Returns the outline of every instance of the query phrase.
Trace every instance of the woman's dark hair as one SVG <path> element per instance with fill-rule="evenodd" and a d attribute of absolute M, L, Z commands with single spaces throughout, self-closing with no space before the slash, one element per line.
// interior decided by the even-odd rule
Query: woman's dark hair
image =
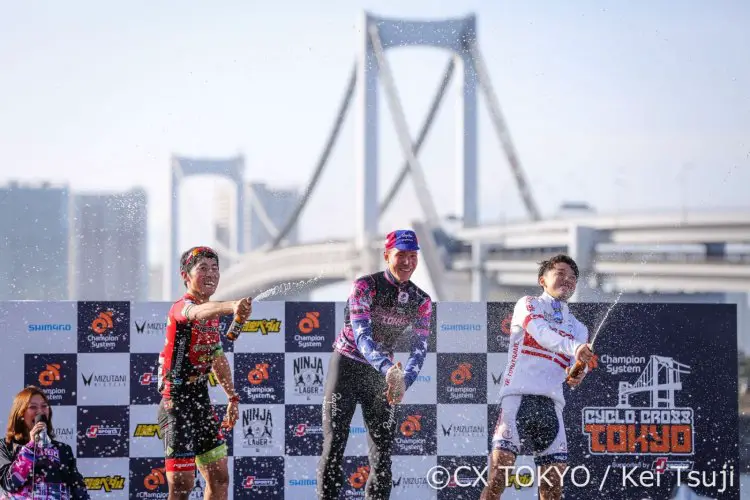
<path fill-rule="evenodd" d="M 555 265 L 559 263 L 564 263 L 569 265 L 573 271 L 577 280 L 579 276 L 579 271 L 578 267 L 576 263 L 572 258 L 567 255 L 563 254 L 558 254 L 547 260 L 541 261 L 538 271 L 538 279 L 542 277 L 546 272 L 554 268 Z"/>
<path fill-rule="evenodd" d="M 5 439 L 8 444 L 14 441 L 20 442 L 25 444 L 30 441 L 30 429 L 27 428 L 24 418 L 24 414 L 30 405 L 32 398 L 37 395 L 41 396 L 49 408 L 49 416 L 47 424 L 49 437 L 51 438 L 55 435 L 52 421 L 53 413 L 52 408 L 47 397 L 41 389 L 35 386 L 30 385 L 21 390 L 15 397 L 12 404 L 8 419 Z"/>

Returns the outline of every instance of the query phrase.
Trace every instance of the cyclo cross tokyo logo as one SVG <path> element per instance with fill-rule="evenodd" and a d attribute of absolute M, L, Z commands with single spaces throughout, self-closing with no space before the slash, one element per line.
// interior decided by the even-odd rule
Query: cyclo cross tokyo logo
<path fill-rule="evenodd" d="M 582 432 L 589 437 L 589 451 L 593 454 L 640 455 L 647 454 L 655 455 L 674 454 L 690 455 L 694 453 L 694 413 L 692 408 L 675 406 L 675 393 L 682 389 L 680 375 L 690 373 L 689 367 L 669 357 L 651 355 L 646 363 L 646 357 L 616 357 L 605 355 L 599 360 L 609 372 L 624 373 L 630 381 L 623 380 L 619 382 L 617 405 L 608 407 L 587 407 L 582 410 Z M 647 399 L 647 405 L 631 406 L 631 398 Z M 645 365 L 638 371 L 638 364 Z M 639 371 L 639 376 L 630 375 Z"/>

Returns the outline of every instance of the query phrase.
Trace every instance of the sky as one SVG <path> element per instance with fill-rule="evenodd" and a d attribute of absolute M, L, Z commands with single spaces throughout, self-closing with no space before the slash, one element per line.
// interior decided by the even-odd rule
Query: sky
<path fill-rule="evenodd" d="M 220 158 L 244 154 L 247 180 L 300 189 L 306 184 L 327 137 L 357 53 L 362 12 L 397 18 L 442 19 L 476 13 L 480 45 L 522 166 L 543 214 L 550 217 L 564 200 L 588 201 L 599 212 L 748 209 L 750 178 L 750 3 L 741 0 L 622 2 L 595 0 L 569 2 L 330 0 L 325 2 L 228 0 L 211 4 L 194 0 L 151 2 L 138 0 L 116 3 L 71 0 L 64 2 L 5 2 L 0 20 L 0 152 L 0 185 L 10 180 L 66 183 L 75 191 L 119 191 L 142 185 L 149 195 L 150 261 L 163 262 L 169 226 L 169 171 L 171 154 Z M 355 113 L 352 109 L 318 188 L 301 220 L 300 234 L 303 241 L 345 237 L 353 235 Z M 484 103 L 480 98 L 479 130 L 480 220 L 488 222 L 527 216 Z M 424 118 L 450 53 L 417 46 L 388 51 L 398 90 L 413 136 Z M 453 83 L 420 159 L 440 215 L 457 213 L 455 125 L 457 86 Z M 212 234 L 210 226 L 216 178 L 189 178 L 182 191 L 181 247 L 204 242 Z M 403 161 L 391 116 L 381 98 L 379 191 L 381 198 Z M 423 217 L 411 181 L 407 181 L 394 206 L 380 220 L 383 231 Z"/>

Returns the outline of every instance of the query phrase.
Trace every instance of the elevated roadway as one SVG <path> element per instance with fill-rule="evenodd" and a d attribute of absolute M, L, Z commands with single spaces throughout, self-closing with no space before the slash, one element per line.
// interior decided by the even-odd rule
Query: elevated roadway
<path fill-rule="evenodd" d="M 441 281 L 441 300 L 477 300 L 475 283 L 479 274 L 489 287 L 521 287 L 535 283 L 538 262 L 553 252 L 568 252 L 581 262 L 588 286 L 613 291 L 653 293 L 673 293 L 750 292 L 750 212 L 707 213 L 600 216 L 495 225 L 457 230 L 440 238 L 443 244 L 424 260 L 432 269 L 431 274 Z M 304 282 L 307 290 L 351 279 L 357 275 L 375 271 L 371 266 L 381 264 L 372 258 L 378 251 L 379 241 L 373 244 L 369 255 L 358 249 L 354 241 L 331 241 L 278 248 L 274 250 L 253 252 L 237 256 L 236 263 L 224 272 L 218 298 L 252 295 L 280 284 Z"/>

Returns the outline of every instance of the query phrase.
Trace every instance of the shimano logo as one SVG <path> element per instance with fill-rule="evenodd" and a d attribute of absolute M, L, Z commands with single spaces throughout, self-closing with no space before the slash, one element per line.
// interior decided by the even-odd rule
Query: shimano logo
<path fill-rule="evenodd" d="M 477 324 L 447 324 L 443 323 L 445 324 L 441 324 L 441 331 L 481 331 L 481 325 Z"/>
<path fill-rule="evenodd" d="M 289 486 L 313 486 L 317 485 L 317 480 L 315 479 L 292 479 L 288 482 Z"/>
<path fill-rule="evenodd" d="M 54 331 L 68 331 L 72 330 L 72 324 L 63 324 L 45 323 L 43 324 L 29 324 L 27 328 L 28 332 Z"/>

